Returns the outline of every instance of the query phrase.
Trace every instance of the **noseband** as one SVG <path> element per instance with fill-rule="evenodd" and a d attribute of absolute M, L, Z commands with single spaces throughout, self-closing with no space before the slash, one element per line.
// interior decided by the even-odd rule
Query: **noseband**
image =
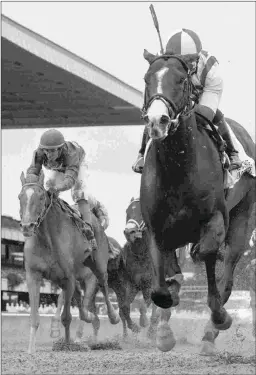
<path fill-rule="evenodd" d="M 42 211 L 39 215 L 37 219 L 34 223 L 30 223 L 35 225 L 35 228 L 38 228 L 45 218 L 49 211 L 52 205 L 53 201 L 53 194 L 51 194 L 49 206 L 47 208 L 47 193 L 43 186 L 37 183 L 25 183 L 22 187 L 22 191 L 25 186 L 36 186 L 43 190 L 44 194 L 44 206 Z"/>
<path fill-rule="evenodd" d="M 139 232 L 143 232 L 143 231 L 146 227 L 145 222 L 142 220 L 140 223 L 134 219 L 129 219 L 126 224 L 131 223 L 136 225 L 138 229 L 136 230 Z M 135 203 L 133 202 L 137 202 L 141 201 L 138 199 L 136 199 L 132 201 L 129 205 L 126 211 L 127 212 L 131 204 Z"/>
<path fill-rule="evenodd" d="M 194 72 L 190 70 L 188 66 L 184 60 L 180 57 L 175 55 L 166 54 L 158 56 L 149 64 L 152 65 L 156 61 L 160 59 L 168 60 L 170 58 L 178 60 L 182 65 L 186 72 L 187 76 L 184 82 L 186 84 L 184 90 L 187 93 L 186 98 L 186 103 L 183 109 L 179 110 L 173 100 L 160 93 L 155 94 L 147 101 L 146 94 L 146 89 L 144 92 L 144 103 L 141 111 L 143 120 L 147 116 L 147 112 L 150 106 L 154 100 L 161 100 L 166 106 L 168 110 L 169 117 L 171 118 L 171 122 L 177 123 L 178 126 L 178 119 L 180 115 L 185 116 L 189 115 L 193 108 L 194 104 L 192 103 L 192 99 L 195 100 L 193 96 L 194 92 L 196 95 L 197 91 L 192 81 L 191 77 Z M 174 118 L 172 117 L 174 113 Z"/>

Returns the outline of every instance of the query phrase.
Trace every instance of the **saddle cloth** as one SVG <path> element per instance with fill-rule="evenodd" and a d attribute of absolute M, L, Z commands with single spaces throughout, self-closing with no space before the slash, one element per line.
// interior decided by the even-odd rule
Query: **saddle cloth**
<path fill-rule="evenodd" d="M 84 224 L 85 224 L 81 217 L 81 214 L 78 208 L 77 204 L 70 206 L 67 202 L 62 199 L 58 197 L 57 201 L 59 205 L 65 213 L 67 213 L 74 221 L 78 228 L 81 232 L 86 239 L 86 237 L 84 229 Z M 114 247 L 114 246 L 110 241 L 108 237 L 107 238 L 108 242 L 109 254 L 109 259 L 114 259 L 118 256 L 120 252 L 118 248 Z M 96 210 L 92 209 L 92 212 L 97 218 L 98 219 Z"/>
<path fill-rule="evenodd" d="M 227 169 L 225 169 L 224 184 L 224 188 L 226 189 L 230 188 L 229 189 L 233 188 L 235 184 L 239 181 L 241 177 L 245 172 L 252 176 L 252 177 L 256 177 L 255 162 L 253 159 L 246 154 L 244 148 L 235 135 L 228 123 L 227 123 L 232 139 L 233 142 L 235 147 L 238 152 L 239 157 L 242 162 L 242 166 L 240 168 L 230 171 Z M 146 146 L 144 157 L 144 162 L 145 162 L 147 154 L 148 151 L 152 141 L 150 138 Z"/>
<path fill-rule="evenodd" d="M 242 175 L 246 172 L 253 177 L 256 177 L 255 165 L 255 161 L 250 157 L 247 155 L 242 145 L 239 141 L 235 135 L 233 131 L 227 121 L 227 125 L 229 129 L 233 143 L 235 147 L 238 152 L 239 157 L 242 162 L 242 166 L 238 169 L 233 170 L 231 171 L 227 171 L 226 188 L 233 188 L 236 183 L 238 182 Z"/>

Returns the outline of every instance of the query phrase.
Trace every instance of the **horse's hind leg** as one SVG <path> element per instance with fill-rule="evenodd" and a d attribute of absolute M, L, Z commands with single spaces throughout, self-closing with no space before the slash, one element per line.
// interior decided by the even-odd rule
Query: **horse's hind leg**
<path fill-rule="evenodd" d="M 93 343 L 96 343 L 97 339 L 98 332 L 100 327 L 100 321 L 97 314 L 97 308 L 96 310 L 95 300 L 98 289 L 97 285 L 98 281 L 93 273 L 89 280 L 86 280 L 84 291 L 83 305 L 84 309 L 88 311 L 91 315 L 93 317 L 91 322 L 93 326 Z M 83 336 L 83 332 L 85 324 L 80 318 L 78 327 L 76 333 L 76 337 L 75 342 L 80 342 Z M 96 280 L 96 285 L 90 282 L 94 280 Z"/>
<path fill-rule="evenodd" d="M 221 304 L 224 305 L 228 300 L 232 291 L 233 281 L 233 273 L 238 262 L 245 249 L 249 218 L 250 218 L 253 207 L 251 193 L 250 191 L 245 198 L 230 212 L 230 223 L 226 239 L 226 247 L 224 259 L 224 271 L 220 280 L 218 287 L 220 294 Z M 201 354 L 205 354 L 210 355 L 215 353 L 214 343 L 219 333 L 218 327 L 215 327 L 209 321 L 205 329 L 205 333 L 202 340 L 203 342 Z"/>
<path fill-rule="evenodd" d="M 79 316 L 80 320 L 81 320 L 88 323 L 92 323 L 94 317 L 92 313 L 89 311 L 88 306 L 90 302 L 91 294 L 96 287 L 97 281 L 96 277 L 93 275 L 95 279 L 96 280 L 92 280 L 93 284 L 88 283 L 85 288 L 83 300 L 82 299 L 82 295 L 80 285 L 78 281 L 76 281 L 74 296 L 77 302 L 78 307 L 79 311 Z"/>
<path fill-rule="evenodd" d="M 62 290 L 58 297 L 57 304 L 57 309 L 55 314 L 56 315 L 52 317 L 51 322 L 51 328 L 50 337 L 55 338 L 59 337 L 60 335 L 60 323 L 61 317 L 60 319 L 61 313 L 61 312 L 64 302 L 64 294 Z"/>
<path fill-rule="evenodd" d="M 40 286 L 41 281 L 42 277 L 40 273 L 38 272 L 34 272 L 30 270 L 26 270 L 26 278 L 29 295 L 31 311 L 30 318 L 31 316 L 31 324 L 29 342 L 28 353 L 31 354 L 35 353 L 35 349 L 36 333 L 39 326 L 39 315 L 38 310 L 39 306 Z"/>
<path fill-rule="evenodd" d="M 98 334 L 100 327 L 100 320 L 97 314 L 97 312 L 95 302 L 95 298 L 93 304 L 92 302 L 92 306 L 91 310 L 94 314 L 94 318 L 92 322 L 93 330 L 93 344 L 96 344 L 98 339 Z"/>
<path fill-rule="evenodd" d="M 62 323 L 65 328 L 65 341 L 66 343 L 70 343 L 70 325 L 72 320 L 72 316 L 70 311 L 71 305 L 72 296 L 73 296 L 75 289 L 75 279 L 74 277 L 70 277 L 66 282 L 65 288 L 63 289 L 64 293 L 64 308 L 61 317 Z"/>
<path fill-rule="evenodd" d="M 102 248 L 98 245 L 98 249 L 95 253 L 95 262 L 91 261 L 87 258 L 85 265 L 89 267 L 93 272 L 97 278 L 99 282 L 99 285 L 105 298 L 106 306 L 107 306 L 108 316 L 111 324 L 115 324 L 119 323 L 120 319 L 113 306 L 109 298 L 108 285 L 108 276 L 107 269 L 108 257 L 106 261 L 104 258 L 104 254 L 102 254 L 102 249 L 104 245 L 105 244 L 101 244 Z M 108 243 L 106 239 L 105 238 L 106 245 L 106 249 L 108 255 Z"/>

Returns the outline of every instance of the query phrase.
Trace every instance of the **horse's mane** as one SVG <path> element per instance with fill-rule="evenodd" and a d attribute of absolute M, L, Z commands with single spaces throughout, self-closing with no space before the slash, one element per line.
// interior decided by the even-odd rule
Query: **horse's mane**
<path fill-rule="evenodd" d="M 27 174 L 26 176 L 25 183 L 37 183 L 39 180 L 39 176 L 34 174 Z"/>

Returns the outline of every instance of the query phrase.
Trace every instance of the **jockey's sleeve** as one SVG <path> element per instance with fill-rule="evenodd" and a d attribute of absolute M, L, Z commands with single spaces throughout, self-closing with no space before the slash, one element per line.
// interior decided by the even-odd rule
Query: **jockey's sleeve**
<path fill-rule="evenodd" d="M 85 154 L 85 153 L 82 147 L 77 144 L 73 142 L 66 142 L 68 147 L 68 148 L 66 156 L 66 162 L 65 179 L 73 180 L 73 184 L 74 184 L 78 176 L 79 169 L 81 161 Z"/>
<path fill-rule="evenodd" d="M 34 151 L 31 165 L 29 167 L 27 170 L 27 174 L 32 174 L 39 175 L 42 168 L 44 155 L 40 148 Z"/>
<path fill-rule="evenodd" d="M 199 103 L 202 106 L 207 107 L 213 112 L 213 118 L 215 114 L 219 106 L 219 105 L 223 90 L 223 81 L 218 62 L 211 67 L 211 68 L 207 74 L 206 79 L 205 77 L 205 82 L 202 93 L 200 98 Z"/>

